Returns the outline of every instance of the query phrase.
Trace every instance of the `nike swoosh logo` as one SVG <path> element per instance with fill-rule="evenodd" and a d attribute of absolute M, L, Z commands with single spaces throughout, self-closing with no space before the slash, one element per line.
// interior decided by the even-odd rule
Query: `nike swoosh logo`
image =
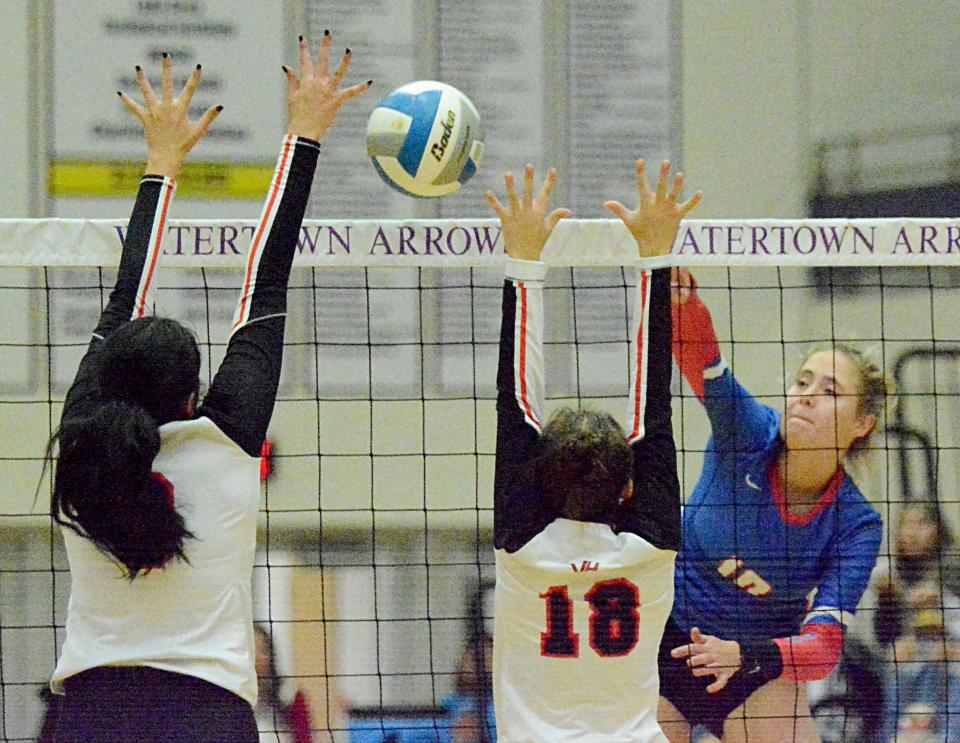
<path fill-rule="evenodd" d="M 760 486 L 754 482 L 750 474 L 745 475 L 745 481 L 748 486 L 755 490 L 761 490 Z"/>

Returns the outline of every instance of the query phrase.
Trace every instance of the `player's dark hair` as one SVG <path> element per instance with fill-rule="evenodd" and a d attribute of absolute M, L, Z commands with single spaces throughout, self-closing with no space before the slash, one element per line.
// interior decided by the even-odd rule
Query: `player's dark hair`
<path fill-rule="evenodd" d="M 51 501 L 52 518 L 89 540 L 122 563 L 131 581 L 142 572 L 166 566 L 173 558 L 185 559 L 184 540 L 193 536 L 174 506 L 172 485 L 151 469 L 161 445 L 159 425 L 184 417 L 186 401 L 198 389 L 200 353 L 193 335 L 182 325 L 170 319 L 143 318 L 125 324 L 110 335 L 96 352 L 93 389 L 89 400 L 78 401 L 84 412 L 65 417 L 50 443 L 59 445 Z"/>
<path fill-rule="evenodd" d="M 632 475 L 633 459 L 632 450 L 619 423 L 609 414 L 600 411 L 563 408 L 551 416 L 540 437 L 539 479 L 545 494 L 564 516 L 573 520 L 604 522 L 611 510 L 619 501 L 625 487 Z"/>

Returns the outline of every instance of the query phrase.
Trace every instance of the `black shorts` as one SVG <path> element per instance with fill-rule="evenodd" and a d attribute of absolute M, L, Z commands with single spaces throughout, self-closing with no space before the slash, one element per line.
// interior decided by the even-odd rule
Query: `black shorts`
<path fill-rule="evenodd" d="M 259 738 L 253 709 L 247 701 L 222 687 L 194 677 L 146 667 L 97 667 L 73 676 L 65 680 L 66 695 L 60 704 L 55 743 L 116 743 L 120 741 L 136 741 L 140 743 L 258 743 Z"/>
<path fill-rule="evenodd" d="M 705 688 L 715 681 L 713 676 L 695 677 L 686 663 L 686 659 L 676 660 L 670 654 L 671 649 L 690 643 L 690 637 L 679 629 L 672 619 L 668 619 L 659 650 L 658 663 L 660 682 L 660 694 L 672 703 L 691 725 L 702 725 L 717 737 L 722 737 L 724 722 L 731 712 L 742 704 L 751 694 L 764 685 L 765 679 L 736 673 L 721 691 L 709 694 Z"/>

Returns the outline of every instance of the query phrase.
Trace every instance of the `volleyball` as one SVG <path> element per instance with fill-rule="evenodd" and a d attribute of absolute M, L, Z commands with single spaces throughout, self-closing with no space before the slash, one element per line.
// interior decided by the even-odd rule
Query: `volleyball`
<path fill-rule="evenodd" d="M 437 81 L 417 81 L 398 88 L 381 100 L 370 116 L 367 128 L 367 149 L 376 170 L 389 186 L 407 195 L 424 198 L 437 198 L 454 193 L 473 176 L 482 158 L 483 148 L 478 111 L 468 97 L 452 86 Z"/>

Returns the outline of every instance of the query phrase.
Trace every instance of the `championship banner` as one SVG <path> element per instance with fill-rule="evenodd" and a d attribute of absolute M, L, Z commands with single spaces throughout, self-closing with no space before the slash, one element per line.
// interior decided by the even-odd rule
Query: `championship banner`
<path fill-rule="evenodd" d="M 855 266 L 960 265 L 960 219 L 812 219 L 808 220 L 689 220 L 682 223 L 671 255 L 647 265 L 800 266 Z M 437 220 L 305 220 L 300 231 L 294 265 L 311 267 L 378 266 L 411 267 L 433 266 L 476 267 L 499 265 L 504 258 L 499 220 Z M 34 219 L 0 219 L 0 266 L 116 266 L 126 232 L 126 220 Z M 163 245 L 164 265 L 176 267 L 243 267 L 256 220 L 172 220 L 168 225 Z M 569 219 L 559 223 L 542 256 L 550 265 L 594 267 L 632 265 L 637 261 L 636 245 L 623 224 L 616 220 Z"/>

